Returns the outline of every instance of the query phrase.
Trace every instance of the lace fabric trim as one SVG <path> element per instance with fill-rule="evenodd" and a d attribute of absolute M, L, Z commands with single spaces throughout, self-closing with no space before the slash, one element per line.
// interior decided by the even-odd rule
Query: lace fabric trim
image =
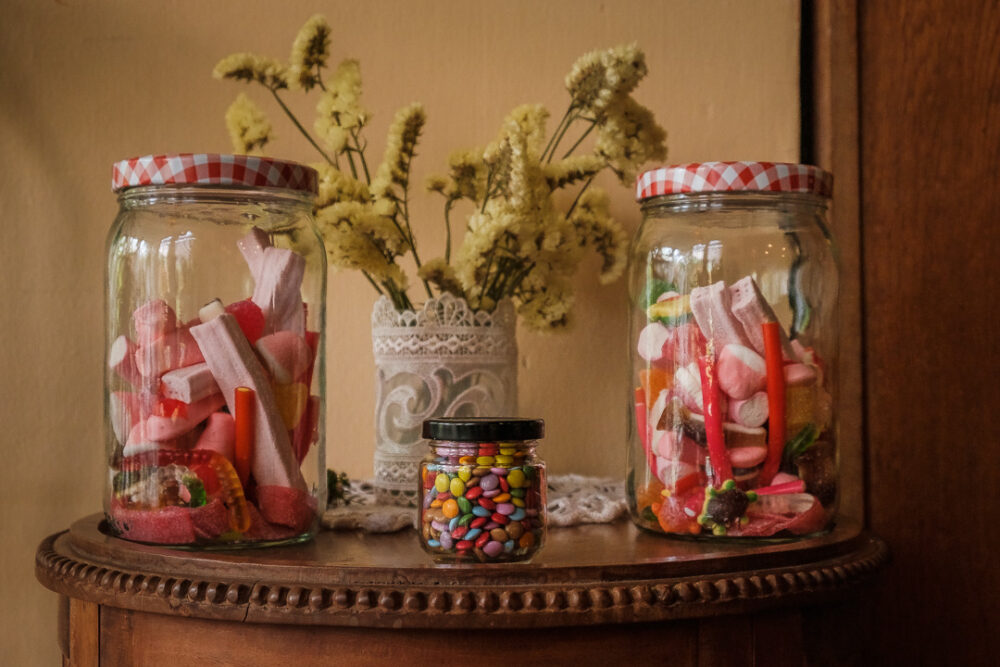
<path fill-rule="evenodd" d="M 387 297 L 380 298 L 373 307 L 372 334 L 376 370 L 375 471 L 374 485 L 377 503 L 415 507 L 417 498 L 413 487 L 419 463 L 427 452 L 427 441 L 421 437 L 422 422 L 430 417 L 517 415 L 517 367 L 516 314 L 512 303 L 503 300 L 493 313 L 472 311 L 463 299 L 445 294 L 427 302 L 420 310 L 398 312 Z"/>
<path fill-rule="evenodd" d="M 548 523 L 550 527 L 564 527 L 592 523 L 610 523 L 623 517 L 627 511 L 623 480 L 566 474 L 550 476 L 548 480 Z M 371 482 L 355 480 L 345 494 L 349 504 L 328 509 L 321 518 L 324 528 L 335 530 L 360 530 L 371 533 L 395 532 L 407 527 L 417 527 L 417 513 L 415 508 L 388 504 L 379 498 L 379 489 Z M 416 490 L 412 491 L 414 504 L 416 500 Z"/>

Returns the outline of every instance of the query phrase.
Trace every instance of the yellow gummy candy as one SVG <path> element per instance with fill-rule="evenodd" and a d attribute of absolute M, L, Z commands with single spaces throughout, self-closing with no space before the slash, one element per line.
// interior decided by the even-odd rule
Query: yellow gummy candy
<path fill-rule="evenodd" d="M 303 383 L 294 383 L 286 385 L 278 384 L 274 386 L 274 391 L 276 403 L 283 422 L 288 430 L 292 430 L 297 426 L 305 411 L 309 395 L 309 388 Z"/>

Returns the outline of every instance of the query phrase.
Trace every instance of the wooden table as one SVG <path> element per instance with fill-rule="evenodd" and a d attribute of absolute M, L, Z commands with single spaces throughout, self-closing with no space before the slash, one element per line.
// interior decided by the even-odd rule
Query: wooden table
<path fill-rule="evenodd" d="M 107 536 L 100 529 L 101 515 L 92 515 L 42 542 L 36 554 L 36 577 L 61 596 L 59 642 L 67 665 L 274 665 L 465 664 L 622 664 L 622 660 L 677 665 L 800 664 L 817 651 L 828 658 L 844 641 L 839 632 L 864 633 L 865 626 L 850 607 L 889 558 L 885 543 L 851 523 L 843 523 L 827 536 L 783 543 L 700 542 L 679 540 L 643 533 L 627 522 L 550 530 L 548 543 L 531 564 L 434 566 L 409 530 L 387 535 L 324 531 L 310 544 L 261 550 L 194 552 L 138 545 Z M 840 609 L 836 619 L 823 610 Z"/>

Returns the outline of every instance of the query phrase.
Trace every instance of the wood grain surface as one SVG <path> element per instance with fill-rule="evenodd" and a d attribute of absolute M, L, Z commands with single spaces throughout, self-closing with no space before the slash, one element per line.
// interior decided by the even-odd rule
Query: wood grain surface
<path fill-rule="evenodd" d="M 434 566 L 410 530 L 388 535 L 324 532 L 307 545 L 232 552 L 191 552 L 139 545 L 105 535 L 98 528 L 101 515 L 93 515 L 43 542 L 36 556 L 36 576 L 48 588 L 77 600 L 147 612 L 251 623 L 400 628 L 532 628 L 581 625 L 624 624 L 744 613 L 838 599 L 873 580 L 889 556 L 882 541 L 849 524 L 842 524 L 824 536 L 772 543 L 737 541 L 679 541 L 640 532 L 629 522 L 553 530 L 547 545 L 533 563 Z"/>
<path fill-rule="evenodd" d="M 895 556 L 879 601 L 877 654 L 888 664 L 995 665 L 1000 654 L 1000 567 L 996 556 L 1000 550 L 1000 412 L 997 293 L 1000 288 L 998 214 L 1000 206 L 1000 2 L 913 1 L 860 3 L 861 151 L 866 413 L 869 482 L 868 525 L 888 540 Z"/>

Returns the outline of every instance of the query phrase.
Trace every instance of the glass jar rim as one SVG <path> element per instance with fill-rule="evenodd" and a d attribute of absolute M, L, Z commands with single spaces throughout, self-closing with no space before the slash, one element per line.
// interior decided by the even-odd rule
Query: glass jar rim
<path fill-rule="evenodd" d="M 130 187 L 117 192 L 118 202 L 149 203 L 157 203 L 163 201 L 175 202 L 180 201 L 193 203 L 210 200 L 214 198 L 221 199 L 233 198 L 242 199 L 268 199 L 278 201 L 285 201 L 312 207 L 315 198 L 313 194 L 306 191 L 275 187 L 240 185 L 171 183 L 169 184 L 153 184 Z"/>
<path fill-rule="evenodd" d="M 431 440 L 440 440 L 460 442 L 520 441 L 538 440 L 544 437 L 544 420 L 525 418 L 436 418 L 423 421 L 422 437 Z"/>
<path fill-rule="evenodd" d="M 809 205 L 825 209 L 829 207 L 830 197 L 813 193 L 795 192 L 740 190 L 742 191 L 713 191 L 670 193 L 649 197 L 639 202 L 640 210 L 645 211 L 659 207 L 690 204 L 701 202 L 715 202 L 750 203 L 771 206 L 778 201 L 782 201 L 804 205 Z"/>

